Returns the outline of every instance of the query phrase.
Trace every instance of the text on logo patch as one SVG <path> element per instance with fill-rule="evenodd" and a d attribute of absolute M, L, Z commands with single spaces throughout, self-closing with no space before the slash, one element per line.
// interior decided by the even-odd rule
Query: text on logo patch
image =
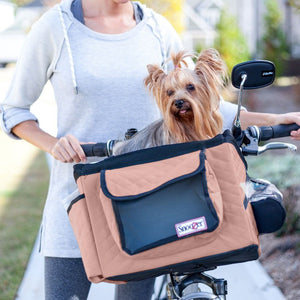
<path fill-rule="evenodd" d="M 272 71 L 262 71 L 261 75 L 262 73 L 262 77 L 269 77 L 274 75 L 274 72 Z"/>
<path fill-rule="evenodd" d="M 178 237 L 180 237 L 192 234 L 196 232 L 203 231 L 207 229 L 207 226 L 206 221 L 204 216 L 200 217 L 195 219 L 189 220 L 176 224 L 175 225 L 176 232 Z"/>

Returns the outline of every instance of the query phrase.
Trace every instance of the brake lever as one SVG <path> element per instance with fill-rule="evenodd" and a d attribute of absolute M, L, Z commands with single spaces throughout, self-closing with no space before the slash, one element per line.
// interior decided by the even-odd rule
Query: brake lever
<path fill-rule="evenodd" d="M 258 128 L 256 126 L 252 126 L 252 131 L 245 130 L 244 133 L 243 144 L 246 146 L 241 147 L 242 152 L 244 156 L 251 155 L 255 155 L 253 156 L 259 155 L 269 150 L 282 149 L 289 149 L 289 150 L 294 152 L 297 150 L 297 146 L 294 145 L 289 143 L 278 142 L 274 142 L 268 143 L 263 146 L 259 146 L 258 143 L 259 143 L 260 135 Z"/>
<path fill-rule="evenodd" d="M 244 132 L 243 130 L 243 139 L 241 144 L 240 145 L 241 150 L 243 155 L 245 156 L 250 155 L 258 155 L 258 151 L 259 147 L 258 145 L 259 141 L 259 132 L 252 134 L 249 130 L 245 130 Z M 242 146 L 243 143 L 246 146 Z"/>
<path fill-rule="evenodd" d="M 294 145 L 289 143 L 275 142 L 267 143 L 267 144 L 263 146 L 258 146 L 258 150 L 257 154 L 259 155 L 259 154 L 263 153 L 268 150 L 283 149 L 288 149 L 293 152 L 295 152 L 297 150 L 297 146 Z"/>

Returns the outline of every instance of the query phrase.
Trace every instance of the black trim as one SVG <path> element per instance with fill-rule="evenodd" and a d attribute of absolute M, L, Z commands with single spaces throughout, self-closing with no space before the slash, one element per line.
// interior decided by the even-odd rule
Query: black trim
<path fill-rule="evenodd" d="M 179 263 L 144 271 L 133 273 L 114 276 L 106 278 L 109 280 L 116 281 L 136 281 L 171 273 L 175 273 L 178 275 L 184 275 L 190 273 L 204 272 L 212 267 L 244 262 L 253 260 L 257 260 L 259 256 L 258 245 L 249 245 L 249 246 L 235 250 L 201 258 Z"/>
<path fill-rule="evenodd" d="M 285 221 L 286 217 L 286 212 L 284 206 L 277 200 L 275 200 L 272 196 L 259 201 L 250 201 L 255 219 L 257 227 L 259 234 L 271 233 L 275 232 L 280 229 L 283 225 Z"/>
<path fill-rule="evenodd" d="M 169 158 L 176 156 L 181 155 L 200 150 L 217 146 L 223 143 L 230 143 L 235 146 L 237 153 L 242 160 L 247 170 L 247 164 L 234 138 L 229 130 L 225 130 L 223 134 L 220 134 L 211 139 L 202 141 L 198 141 L 186 143 L 181 143 L 161 146 L 149 148 L 131 152 L 116 156 L 112 156 L 101 161 L 101 162 L 90 164 L 78 164 L 74 165 L 74 177 L 76 181 L 80 176 L 88 175 L 100 172 L 101 170 L 119 168 L 125 167 L 136 164 L 147 163 Z"/>
<path fill-rule="evenodd" d="M 249 200 L 245 194 L 245 197 L 243 203 L 245 210 L 246 210 L 248 206 Z"/>
<path fill-rule="evenodd" d="M 81 194 L 78 196 L 73 200 L 71 202 L 67 210 L 68 215 L 73 205 L 77 202 L 84 198 L 85 198 L 85 194 Z"/>

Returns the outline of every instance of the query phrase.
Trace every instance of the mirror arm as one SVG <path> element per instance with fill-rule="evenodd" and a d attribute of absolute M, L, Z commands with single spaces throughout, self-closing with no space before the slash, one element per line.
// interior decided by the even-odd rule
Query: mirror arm
<path fill-rule="evenodd" d="M 241 79 L 242 79 L 240 86 L 239 92 L 238 103 L 238 109 L 236 119 L 234 125 L 239 128 L 241 127 L 240 120 L 240 114 L 242 101 L 242 97 L 244 85 L 247 78 L 247 74 L 245 73 L 241 75 Z"/>

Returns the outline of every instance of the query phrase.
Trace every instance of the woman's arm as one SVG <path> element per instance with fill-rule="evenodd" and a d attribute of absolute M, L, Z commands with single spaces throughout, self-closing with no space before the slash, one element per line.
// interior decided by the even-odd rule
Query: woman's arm
<path fill-rule="evenodd" d="M 0 107 L 0 111 L 1 117 L 0 121 L 2 129 L 9 135 L 21 138 L 49 153 L 55 158 L 63 162 L 76 162 L 85 161 L 86 158 L 77 139 L 71 135 L 66 136 L 58 139 L 41 130 L 37 122 L 37 118 L 30 112 L 30 107 L 39 97 L 46 83 L 52 74 L 59 56 L 63 40 L 63 35 L 61 30 L 57 11 L 53 9 L 44 14 L 32 27 L 26 39 L 23 50 L 17 63 L 15 73 L 11 84 L 5 99 Z"/>
<path fill-rule="evenodd" d="M 37 122 L 30 120 L 29 121 L 25 121 L 15 126 L 12 130 L 13 133 L 20 138 L 21 138 L 36 146 L 42 150 L 47 152 L 51 154 L 54 158 L 64 163 L 69 162 L 74 162 L 78 163 L 82 161 L 86 161 L 86 157 L 80 145 L 80 142 L 75 137 L 71 135 L 67 135 L 58 139 L 41 130 Z"/>

